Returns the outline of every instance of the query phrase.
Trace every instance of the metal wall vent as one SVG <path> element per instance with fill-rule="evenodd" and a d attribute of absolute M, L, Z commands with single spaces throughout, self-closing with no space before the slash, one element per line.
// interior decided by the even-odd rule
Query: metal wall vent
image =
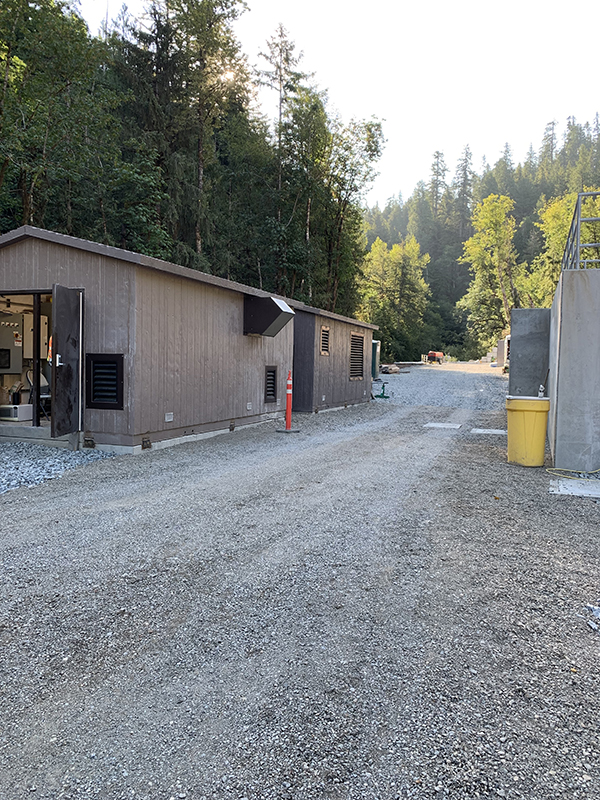
<path fill-rule="evenodd" d="M 321 355 L 329 355 L 330 349 L 330 328 L 322 325 L 321 330 L 321 336 L 320 351 Z"/>
<path fill-rule="evenodd" d="M 123 354 L 86 354 L 86 406 L 90 408 L 123 410 Z"/>
<path fill-rule="evenodd" d="M 244 295 L 244 335 L 260 335 L 270 337 L 275 337 L 294 316 L 294 312 L 283 300 L 272 297 L 261 297 Z"/>
<path fill-rule="evenodd" d="M 351 334 L 350 353 L 350 379 L 362 379 L 364 375 L 364 337 L 356 334 Z"/>
<path fill-rule="evenodd" d="M 265 374 L 265 403 L 277 402 L 277 367 L 270 367 L 266 367 Z"/>

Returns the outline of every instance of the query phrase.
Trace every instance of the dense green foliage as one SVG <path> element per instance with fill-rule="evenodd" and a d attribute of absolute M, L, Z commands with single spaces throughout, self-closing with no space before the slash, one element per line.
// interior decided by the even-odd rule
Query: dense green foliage
<path fill-rule="evenodd" d="M 148 254 L 287 295 L 342 313 L 354 313 L 358 298 L 357 276 L 365 253 L 360 202 L 384 143 L 378 120 L 342 122 L 328 111 L 326 98 L 298 68 L 299 59 L 282 26 L 268 42 L 261 75 L 252 76 L 232 31 L 232 23 L 245 7 L 241 0 L 153 0 L 144 25 L 126 16 L 101 40 L 90 36 L 83 21 L 64 0 L 2 0 L 0 12 L 0 233 L 27 223 Z M 279 115 L 273 127 L 250 109 L 259 80 L 279 93 Z"/>
<path fill-rule="evenodd" d="M 366 257 L 360 284 L 361 300 L 359 310 L 360 316 L 379 326 L 379 335 L 382 341 L 381 358 L 385 361 L 391 361 L 397 353 L 410 352 L 419 347 L 429 289 L 423 277 L 423 272 L 429 261 L 429 257 L 421 255 L 419 245 L 414 237 L 410 236 L 404 242 L 392 245 L 391 249 L 379 238 L 375 241 Z"/>
<path fill-rule="evenodd" d="M 429 182 L 420 182 L 409 199 L 394 198 L 383 208 L 368 209 L 365 216 L 369 248 L 379 239 L 391 248 L 413 236 L 419 243 L 421 252 L 430 256 L 423 275 L 430 289 L 429 301 L 416 328 L 412 345 L 392 346 L 389 354 L 397 359 L 416 358 L 433 347 L 463 358 L 479 356 L 510 326 L 510 309 L 520 306 L 548 306 L 552 301 L 577 192 L 600 186 L 600 122 L 597 116 L 593 126 L 581 125 L 570 118 L 561 144 L 557 140 L 556 123 L 548 124 L 537 154 L 531 147 L 524 164 L 514 165 L 508 144 L 493 168 L 485 163 L 480 175 L 473 170 L 470 149 L 466 147 L 451 181 L 446 182 L 447 169 L 441 152 L 434 153 Z M 404 322 L 398 319 L 398 331 Z"/>
<path fill-rule="evenodd" d="M 509 326 L 512 307 L 550 304 L 576 196 L 584 187 L 600 186 L 600 120 L 580 126 L 571 118 L 559 143 L 556 123 L 548 124 L 537 153 L 532 147 L 523 164 L 514 165 L 508 144 L 493 168 L 485 163 L 479 175 L 473 168 L 470 150 L 466 147 L 451 178 L 441 150 L 434 153 L 429 179 L 418 184 L 410 199 L 393 198 L 384 209 L 360 207 L 384 141 L 378 120 L 343 122 L 329 111 L 326 94 L 314 86 L 283 26 L 266 41 L 261 72 L 252 75 L 231 27 L 245 6 L 241 0 L 149 0 L 144 24 L 125 15 L 101 39 L 93 37 L 67 0 L 2 0 L 0 7 L 0 232 L 30 224 L 152 255 L 350 315 L 357 313 L 380 326 L 384 359 L 412 359 L 432 348 L 462 357 L 479 355 Z M 269 87 L 277 97 L 277 117 L 272 126 L 252 108 L 258 84 Z M 597 242 L 600 230 L 588 233 Z"/>

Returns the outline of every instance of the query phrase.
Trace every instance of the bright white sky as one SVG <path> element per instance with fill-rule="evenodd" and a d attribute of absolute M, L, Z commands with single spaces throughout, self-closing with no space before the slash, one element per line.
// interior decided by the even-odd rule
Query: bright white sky
<path fill-rule="evenodd" d="M 484 155 L 492 166 L 498 160 L 506 142 L 511 145 L 515 163 L 524 161 L 530 144 L 539 149 L 546 124 L 556 119 L 561 136 L 569 116 L 592 123 L 600 104 L 592 79 L 594 68 L 584 51 L 594 44 L 588 33 L 597 29 L 600 22 L 600 1 L 580 0 L 571 12 L 546 0 L 505 0 L 487 3 L 480 0 L 410 0 L 373 0 L 354 4 L 348 0 L 246 0 L 249 8 L 236 23 L 237 36 L 251 64 L 259 64 L 258 55 L 281 21 L 304 56 L 300 66 L 305 71 L 314 73 L 317 86 L 328 91 L 331 108 L 337 110 L 344 121 L 374 116 L 384 121 L 385 151 L 377 169 L 379 173 L 367 198 L 370 205 L 401 193 L 406 200 L 419 180 L 428 180 L 434 151 L 443 151 L 451 180 L 466 143 L 472 148 L 474 169 L 479 172 Z M 116 18 L 123 0 L 80 0 L 80 8 L 93 33 L 97 33 L 103 17 Z M 127 0 L 129 11 L 138 17 L 144 0 Z M 264 105 L 265 111 L 272 117 L 275 109 Z"/>

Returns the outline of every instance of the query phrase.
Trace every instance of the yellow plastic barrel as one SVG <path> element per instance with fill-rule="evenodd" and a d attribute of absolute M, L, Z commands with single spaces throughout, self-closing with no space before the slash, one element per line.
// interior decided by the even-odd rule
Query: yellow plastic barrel
<path fill-rule="evenodd" d="M 550 400 L 546 398 L 506 396 L 506 402 L 508 429 L 508 462 L 527 466 L 544 466 L 548 411 L 550 407 Z"/>

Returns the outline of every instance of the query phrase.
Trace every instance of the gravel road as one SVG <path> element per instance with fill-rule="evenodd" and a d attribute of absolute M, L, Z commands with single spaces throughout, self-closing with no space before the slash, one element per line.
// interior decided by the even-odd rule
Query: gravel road
<path fill-rule="evenodd" d="M 16 488 L 1 495 L 0 667 L 1 671 L 0 799 L 45 798 L 276 800 L 431 798 L 600 798 L 598 657 L 600 634 L 586 605 L 599 599 L 598 505 L 590 499 L 548 495 L 548 473 L 506 464 L 506 437 L 471 433 L 472 428 L 505 428 L 506 379 L 488 366 L 416 367 L 386 378 L 391 398 L 333 413 L 296 416 L 300 434 L 278 435 L 274 422 L 176 448 L 90 462 L 40 485 Z M 460 428 L 423 428 L 428 422 L 461 424 Z"/>

